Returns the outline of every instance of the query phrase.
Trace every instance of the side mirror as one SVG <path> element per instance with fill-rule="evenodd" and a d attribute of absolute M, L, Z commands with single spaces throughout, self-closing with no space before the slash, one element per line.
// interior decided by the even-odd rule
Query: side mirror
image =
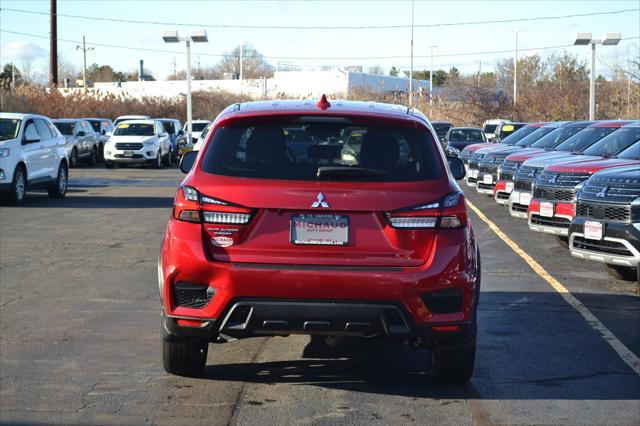
<path fill-rule="evenodd" d="M 453 176 L 456 180 L 460 180 L 464 178 L 466 174 L 466 172 L 463 161 L 460 158 L 449 156 L 447 158 L 450 170 Z"/>
<path fill-rule="evenodd" d="M 87 134 L 83 131 L 79 131 L 77 134 L 77 136 L 82 137 L 83 137 Z"/>
<path fill-rule="evenodd" d="M 102 135 L 106 135 L 107 133 L 105 129 L 102 129 L 101 132 Z"/>
<path fill-rule="evenodd" d="M 192 151 L 185 153 L 182 157 L 180 163 L 180 169 L 184 174 L 189 173 L 189 172 L 193 166 L 197 157 L 198 153 L 197 151 Z M 463 169 L 464 171 L 464 166 Z"/>
<path fill-rule="evenodd" d="M 184 135 L 184 130 L 180 129 L 178 132 L 179 137 L 180 136 Z"/>

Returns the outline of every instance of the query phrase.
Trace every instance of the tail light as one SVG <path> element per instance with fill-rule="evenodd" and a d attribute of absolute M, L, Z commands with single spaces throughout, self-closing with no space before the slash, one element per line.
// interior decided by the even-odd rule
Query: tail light
<path fill-rule="evenodd" d="M 388 221 L 392 227 L 400 229 L 416 229 L 439 228 L 449 229 L 460 228 L 466 226 L 467 220 L 467 212 L 463 194 L 459 192 L 455 192 L 447 195 L 440 200 L 408 208 L 386 213 Z"/>
<path fill-rule="evenodd" d="M 174 205 L 174 218 L 178 220 L 200 223 L 225 224 L 232 225 L 243 225 L 249 222 L 253 213 L 251 209 L 240 206 L 221 200 L 200 194 L 195 188 L 188 186 L 182 186 L 177 193 Z"/>

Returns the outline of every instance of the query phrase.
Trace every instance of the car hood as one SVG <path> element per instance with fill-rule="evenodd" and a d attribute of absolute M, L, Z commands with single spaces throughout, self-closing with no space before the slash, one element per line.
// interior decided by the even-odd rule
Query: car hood
<path fill-rule="evenodd" d="M 498 145 L 500 146 L 495 146 L 487 147 L 477 151 L 477 153 L 487 154 L 488 153 L 494 153 L 501 152 L 507 150 L 511 150 L 515 148 L 517 148 L 515 150 L 521 149 L 520 147 L 516 147 L 507 145 Z"/>
<path fill-rule="evenodd" d="M 555 164 L 559 164 L 572 163 L 590 160 L 594 160 L 601 159 L 601 157 L 587 156 L 564 153 L 566 155 L 556 156 L 551 155 L 547 156 L 543 155 L 531 158 L 523 163 L 523 166 L 540 167 L 546 167 Z"/>
<path fill-rule="evenodd" d="M 565 152 L 552 152 L 537 148 L 527 148 L 520 151 L 514 153 L 507 156 L 506 160 L 510 161 L 519 162 L 523 162 L 528 160 L 532 158 L 551 158 L 569 155 Z"/>
<path fill-rule="evenodd" d="M 465 147 L 464 150 L 474 152 L 477 150 L 488 147 L 489 143 L 479 143 L 475 144 L 472 144 Z M 501 145 L 499 146 L 503 146 L 505 145 L 497 144 L 491 144 L 491 146 L 496 146 Z"/>
<path fill-rule="evenodd" d="M 155 140 L 155 136 L 116 136 L 112 135 L 109 140 L 111 142 L 115 143 L 119 142 L 138 143 L 143 143 L 146 141 L 151 141 Z"/>
<path fill-rule="evenodd" d="M 590 157 L 590 159 L 588 160 L 566 164 L 561 164 L 551 165 L 547 170 L 556 172 L 579 173 L 593 173 L 599 170 L 607 168 L 631 165 L 635 164 L 640 165 L 640 160 L 622 159 L 603 159 L 599 157 Z"/>

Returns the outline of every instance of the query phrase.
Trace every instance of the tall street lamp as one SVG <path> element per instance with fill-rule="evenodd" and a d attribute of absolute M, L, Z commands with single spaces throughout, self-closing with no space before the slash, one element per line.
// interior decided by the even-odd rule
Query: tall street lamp
<path fill-rule="evenodd" d="M 439 46 L 435 45 L 431 45 L 427 47 L 431 48 L 430 49 L 430 72 L 429 77 L 430 75 L 429 82 L 429 94 L 430 108 L 432 108 L 433 104 L 433 49 Z M 431 116 L 432 112 L 430 112 Z"/>
<path fill-rule="evenodd" d="M 208 42 L 208 37 L 206 31 L 202 30 L 197 31 L 193 31 L 190 36 L 185 36 L 183 37 L 179 36 L 177 31 L 164 31 L 162 37 L 165 43 L 177 43 L 183 41 L 186 43 L 186 51 L 187 67 L 186 72 L 187 94 L 187 139 L 188 143 L 192 143 L 192 113 L 191 72 L 190 43 L 192 42 L 197 43 Z"/>
<path fill-rule="evenodd" d="M 517 73 L 518 51 L 518 33 L 527 30 L 521 29 L 512 30 L 515 36 L 515 40 L 514 61 L 514 69 L 513 92 L 513 104 L 515 108 L 517 101 Z"/>
<path fill-rule="evenodd" d="M 606 33 L 602 39 L 593 39 L 591 33 L 578 33 L 574 41 L 574 45 L 591 45 L 591 63 L 590 80 L 589 103 L 589 120 L 595 120 L 595 72 L 596 50 L 596 44 L 607 45 L 617 45 L 621 39 L 621 33 Z"/>

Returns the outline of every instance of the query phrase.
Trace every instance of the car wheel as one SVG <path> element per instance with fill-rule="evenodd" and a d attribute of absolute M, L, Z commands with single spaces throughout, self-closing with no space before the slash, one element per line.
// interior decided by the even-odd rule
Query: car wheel
<path fill-rule="evenodd" d="M 98 160 L 100 161 L 104 160 L 104 145 L 101 143 L 100 142 L 98 149 Z"/>
<path fill-rule="evenodd" d="M 430 362 L 432 375 L 435 380 L 442 382 L 464 383 L 470 379 L 473 373 L 475 361 L 476 345 L 476 334 L 474 330 L 474 336 L 469 342 L 457 345 L 439 345 L 435 346 L 430 349 Z"/>
<path fill-rule="evenodd" d="M 200 377 L 203 373 L 207 358 L 209 345 L 207 341 L 193 338 L 180 337 L 169 335 L 162 326 L 162 350 L 163 366 L 166 372 L 180 376 L 193 377 Z"/>
<path fill-rule="evenodd" d="M 66 194 L 67 190 L 68 180 L 68 171 L 67 166 L 62 162 L 59 167 L 56 179 L 52 185 L 47 188 L 48 193 L 50 198 L 64 198 Z"/>
<path fill-rule="evenodd" d="M 171 151 L 170 151 L 168 152 L 167 152 L 166 156 L 162 157 L 162 161 L 163 165 L 167 167 L 171 166 Z"/>
<path fill-rule="evenodd" d="M 620 280 L 630 281 L 634 281 L 639 279 L 638 272 L 636 268 L 629 267 L 617 265 L 613 265 L 605 264 L 605 270 L 613 277 Z"/>
<path fill-rule="evenodd" d="M 91 153 L 89 159 L 89 165 L 91 166 L 95 166 L 97 163 L 98 159 L 98 155 L 96 147 L 94 147 L 91 151 Z"/>
<path fill-rule="evenodd" d="M 76 168 L 78 165 L 78 153 L 76 148 L 73 148 L 70 156 L 69 161 L 70 168 Z"/>
<path fill-rule="evenodd" d="M 23 166 L 20 165 L 16 167 L 8 196 L 8 201 L 12 204 L 21 204 L 24 200 L 26 192 L 27 184 L 27 179 L 26 172 Z"/>
<path fill-rule="evenodd" d="M 158 168 L 162 168 L 163 164 L 162 155 L 161 157 L 161 152 L 160 149 L 157 153 L 155 162 L 154 167 L 160 169 Z"/>
<path fill-rule="evenodd" d="M 556 238 L 559 245 L 563 247 L 568 249 L 569 247 L 569 242 L 568 237 L 564 236 L 557 236 Z"/>

